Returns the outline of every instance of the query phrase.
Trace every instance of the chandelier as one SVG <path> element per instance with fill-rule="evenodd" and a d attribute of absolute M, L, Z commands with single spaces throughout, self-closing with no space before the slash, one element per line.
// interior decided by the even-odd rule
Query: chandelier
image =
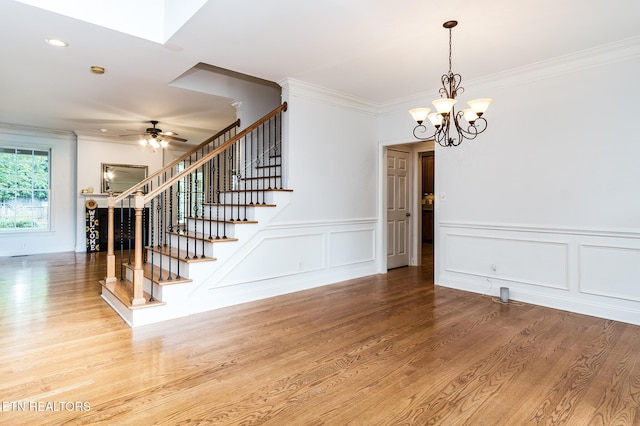
<path fill-rule="evenodd" d="M 449 30 L 449 71 L 441 77 L 442 87 L 439 91 L 441 97 L 432 102 L 437 112 L 430 113 L 431 108 L 416 108 L 409 111 L 413 118 L 418 124 L 413 131 L 413 136 L 420 140 L 434 140 L 440 145 L 444 147 L 460 145 L 464 139 L 474 140 L 478 135 L 486 130 L 487 122 L 483 116 L 493 99 L 478 99 L 467 102 L 470 108 L 456 112 L 457 95 L 464 93 L 464 88 L 460 86 L 462 78 L 459 74 L 454 74 L 451 69 L 452 59 L 452 29 L 458 24 L 455 20 L 444 22 L 443 27 Z M 423 123 L 427 118 L 435 128 L 435 133 L 427 137 L 418 136 L 418 133 L 427 135 L 427 128 Z"/>

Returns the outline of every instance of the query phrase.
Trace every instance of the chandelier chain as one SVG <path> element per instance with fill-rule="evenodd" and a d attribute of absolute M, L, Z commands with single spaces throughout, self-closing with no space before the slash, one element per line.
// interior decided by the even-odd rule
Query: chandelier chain
<path fill-rule="evenodd" d="M 452 72 L 452 30 L 453 29 L 449 28 L 449 74 L 453 73 Z"/>

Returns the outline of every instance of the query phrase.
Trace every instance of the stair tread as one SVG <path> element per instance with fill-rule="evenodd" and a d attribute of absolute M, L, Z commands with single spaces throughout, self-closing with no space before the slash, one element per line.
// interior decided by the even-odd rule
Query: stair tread
<path fill-rule="evenodd" d="M 220 191 L 220 193 L 228 193 L 247 192 L 292 192 L 294 191 L 290 189 L 276 188 L 263 188 L 261 189 L 252 189 L 234 190 Z"/>
<path fill-rule="evenodd" d="M 204 206 L 219 207 L 228 207 L 241 208 L 248 207 L 246 208 L 255 207 L 275 207 L 278 205 L 274 204 L 266 204 L 268 203 L 263 204 L 255 203 L 251 204 L 243 203 L 240 204 L 236 203 L 230 204 L 232 203 L 203 203 Z"/>
<path fill-rule="evenodd" d="M 247 177 L 241 178 L 241 180 L 251 180 L 270 179 L 279 179 L 283 177 L 280 175 L 267 175 L 269 176 L 265 176 Z"/>
<path fill-rule="evenodd" d="M 170 250 L 169 247 L 146 247 L 146 249 L 152 251 L 156 253 L 161 253 L 175 259 L 183 261 L 187 263 L 205 262 L 214 261 L 218 260 L 214 257 L 200 257 L 194 258 L 192 254 L 187 252 L 186 250 L 179 250 L 173 246 Z M 189 258 L 185 258 L 188 254 Z"/>
<path fill-rule="evenodd" d="M 213 219 L 197 217 L 187 217 L 187 219 L 194 220 L 200 220 L 208 222 L 216 222 L 230 224 L 254 224 L 258 223 L 258 221 L 252 220 L 243 220 L 225 219 L 227 220 L 219 219 Z M 216 240 L 211 240 L 214 241 Z"/>
<path fill-rule="evenodd" d="M 151 280 L 152 274 L 152 267 L 153 269 L 153 282 L 159 285 L 165 285 L 187 283 L 193 280 L 184 277 L 176 278 L 175 275 L 175 271 L 173 271 L 171 275 L 173 279 L 169 280 L 165 279 L 161 280 L 157 279 L 160 275 L 160 271 L 162 271 L 162 277 L 169 277 L 169 271 L 163 268 L 162 270 L 158 265 L 153 265 L 149 262 L 143 264 L 144 277 Z M 133 264 L 123 263 L 126 268 L 133 270 Z"/>
<path fill-rule="evenodd" d="M 229 242 L 238 241 L 238 238 L 232 238 L 228 237 L 224 238 L 210 238 L 199 232 L 193 233 L 188 234 L 180 233 L 174 231 L 166 233 L 173 235 L 177 235 L 191 239 L 204 240 L 208 242 L 213 243 Z M 201 219 L 204 220 L 209 220 L 207 219 Z M 189 219 L 194 219 L 193 217 Z M 202 218 L 197 218 L 200 219 Z"/>
<path fill-rule="evenodd" d="M 111 293 L 126 307 L 133 310 L 165 305 L 166 303 L 156 299 L 152 302 L 149 301 L 150 295 L 146 292 L 142 293 L 146 303 L 137 305 L 132 305 L 131 301 L 132 289 L 132 283 L 127 280 L 118 280 L 110 282 L 105 282 L 104 280 L 100 280 L 101 285 Z"/>

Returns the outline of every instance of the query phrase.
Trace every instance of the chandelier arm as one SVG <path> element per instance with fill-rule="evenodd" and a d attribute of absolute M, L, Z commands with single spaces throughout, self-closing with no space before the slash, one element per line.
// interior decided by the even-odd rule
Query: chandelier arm
<path fill-rule="evenodd" d="M 464 139 L 468 139 L 470 140 L 475 139 L 478 133 L 476 128 L 473 124 L 469 124 L 469 125 L 466 131 L 462 126 L 462 122 L 461 120 L 465 114 L 460 110 L 455 117 L 455 124 L 456 130 L 458 134 L 460 143 Z"/>
<path fill-rule="evenodd" d="M 463 117 L 464 113 L 460 112 L 459 111 L 456 117 L 455 124 L 459 134 L 464 138 L 471 140 L 476 138 L 477 136 L 485 131 L 487 127 L 487 121 L 482 117 L 478 117 L 472 125 L 470 122 L 466 130 L 461 126 L 461 122 L 459 119 Z"/>
<path fill-rule="evenodd" d="M 448 138 L 447 133 L 441 130 L 437 132 L 436 133 L 434 139 L 440 146 L 445 147 L 449 146 Z"/>
<path fill-rule="evenodd" d="M 413 134 L 416 139 L 422 140 L 424 141 L 434 139 L 434 137 L 437 132 L 437 129 L 436 131 L 433 135 L 426 137 L 418 136 L 417 132 L 420 130 L 420 133 L 425 134 L 427 133 L 427 127 L 422 124 L 418 124 L 413 130 Z"/>
<path fill-rule="evenodd" d="M 451 142 L 449 136 L 450 120 L 450 116 L 445 116 L 443 120 L 442 126 L 437 130 L 434 136 L 434 140 L 441 146 L 444 147 L 451 146 Z"/>

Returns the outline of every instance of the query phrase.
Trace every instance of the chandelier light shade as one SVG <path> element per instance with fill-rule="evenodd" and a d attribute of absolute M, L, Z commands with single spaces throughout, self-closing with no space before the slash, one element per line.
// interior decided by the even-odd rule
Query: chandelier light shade
<path fill-rule="evenodd" d="M 442 87 L 439 91 L 441 97 L 432 102 L 436 112 L 431 112 L 431 108 L 415 108 L 408 111 L 418 124 L 413 131 L 413 136 L 420 140 L 434 140 L 443 147 L 456 146 L 460 145 L 464 139 L 474 139 L 487 128 L 487 122 L 483 115 L 487 110 L 493 99 L 486 98 L 473 100 L 468 102 L 469 108 L 456 111 L 457 96 L 465 91 L 460 85 L 462 77 L 452 72 L 452 29 L 457 25 L 457 21 L 447 21 L 442 26 L 449 30 L 449 71 L 441 77 Z M 436 131 L 428 137 L 421 136 L 429 133 L 424 123 L 427 118 Z"/>

